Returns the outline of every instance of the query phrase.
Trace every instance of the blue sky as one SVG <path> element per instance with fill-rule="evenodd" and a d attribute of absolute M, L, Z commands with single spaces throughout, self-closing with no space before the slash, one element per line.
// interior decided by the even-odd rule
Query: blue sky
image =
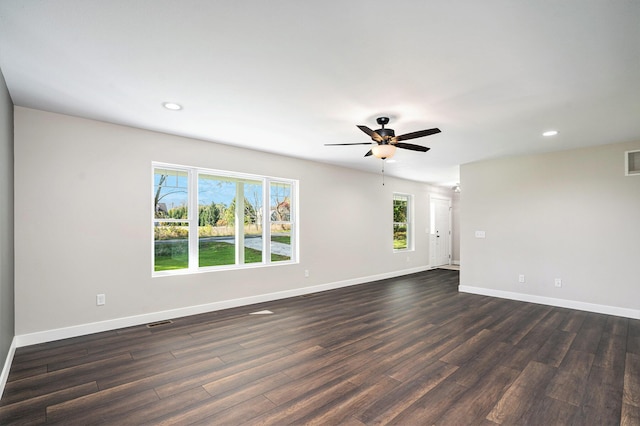
<path fill-rule="evenodd" d="M 198 181 L 199 192 L 198 197 L 200 205 L 208 205 L 212 203 L 221 203 L 229 207 L 236 194 L 236 180 L 232 179 L 227 180 L 221 177 L 208 177 L 205 175 L 200 175 Z M 159 168 L 154 176 L 155 191 L 159 182 L 161 173 L 170 174 L 163 186 L 162 194 L 169 194 L 162 197 L 160 202 L 165 203 L 168 209 L 187 204 L 187 185 L 188 181 L 186 172 L 181 172 L 170 170 L 161 170 Z M 253 204 L 260 203 L 262 198 L 262 181 L 256 181 L 249 183 L 245 183 L 245 197 Z"/>

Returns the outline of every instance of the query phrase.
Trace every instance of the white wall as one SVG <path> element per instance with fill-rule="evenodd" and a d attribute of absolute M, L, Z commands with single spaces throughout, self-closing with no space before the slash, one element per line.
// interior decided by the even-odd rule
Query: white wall
<path fill-rule="evenodd" d="M 625 177 L 624 172 L 624 151 L 640 148 L 640 143 L 614 144 L 576 150 L 472 163 L 461 166 L 461 259 L 462 265 L 460 290 L 539 302 L 640 318 L 640 276 L 637 269 L 640 256 L 640 176 Z M 477 230 L 486 231 L 486 239 L 474 238 Z M 518 283 L 518 274 L 525 274 L 526 284 Z M 555 287 L 554 278 L 562 278 L 562 288 Z"/>
<path fill-rule="evenodd" d="M 4 365 L 6 360 L 11 357 L 10 350 L 14 336 L 14 189 L 13 184 L 14 178 L 13 173 L 14 169 L 13 156 L 13 105 L 5 84 L 4 77 L 0 71 L 0 369 Z M 9 370 L 4 368 L 0 378 L 0 396 Z"/>
<path fill-rule="evenodd" d="M 428 268 L 428 245 L 426 233 L 416 232 L 416 251 L 395 255 L 392 250 L 392 191 L 414 194 L 417 217 L 416 231 L 427 229 L 429 192 L 438 190 L 427 185 L 388 177 L 383 188 L 380 176 L 327 165 L 148 131 L 18 107 L 15 111 L 15 142 L 16 334 L 21 335 L 86 324 L 327 284 L 359 281 Z M 155 278 L 151 277 L 151 161 L 156 161 L 298 179 L 300 183 L 300 264 Z M 106 306 L 96 307 L 96 293 L 106 293 Z M 310 270 L 310 278 L 304 278 L 304 269 Z"/>

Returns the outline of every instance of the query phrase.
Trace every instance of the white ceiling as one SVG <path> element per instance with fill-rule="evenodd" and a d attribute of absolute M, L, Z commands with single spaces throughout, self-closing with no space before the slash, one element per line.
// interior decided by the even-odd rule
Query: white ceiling
<path fill-rule="evenodd" d="M 439 126 L 443 133 L 409 142 L 432 147 L 428 153 L 397 150 L 397 162 L 384 167 L 387 175 L 444 185 L 457 183 L 460 164 L 484 159 L 610 143 L 640 140 L 640 0 L 409 1 L 353 0 L 302 1 L 298 0 L 56 0 L 0 0 L 0 65 L 15 105 L 79 116 L 377 172 L 382 161 L 364 155 L 369 146 L 325 147 L 324 143 L 366 142 L 369 138 L 355 127 L 360 123 L 376 129 L 375 117 L 388 115 L 397 134 Z M 174 113 L 161 107 L 163 101 L 182 103 L 184 110 Z M 542 131 L 557 128 L 559 136 L 544 139 Z"/>

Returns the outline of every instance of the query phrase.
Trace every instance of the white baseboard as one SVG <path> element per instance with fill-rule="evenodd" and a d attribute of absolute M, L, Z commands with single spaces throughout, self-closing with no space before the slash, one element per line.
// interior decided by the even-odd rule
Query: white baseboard
<path fill-rule="evenodd" d="M 0 400 L 2 396 L 5 386 L 7 382 L 16 347 L 16 338 L 14 337 L 10 346 L 2 371 L 0 375 Z"/>
<path fill-rule="evenodd" d="M 231 308 L 276 300 L 344 287 L 421 272 L 431 269 L 430 265 L 402 270 L 330 283 L 253 296 L 216 302 L 193 306 L 103 321 L 19 335 L 14 338 L 15 347 L 21 347 L 68 338 L 74 337 L 159 321 Z"/>
<path fill-rule="evenodd" d="M 570 300 L 560 299 L 534 295 L 506 291 L 470 286 L 459 285 L 459 291 L 461 292 L 514 300 L 533 303 L 579 310 L 636 319 L 640 319 L 640 310 L 617 307 Z"/>

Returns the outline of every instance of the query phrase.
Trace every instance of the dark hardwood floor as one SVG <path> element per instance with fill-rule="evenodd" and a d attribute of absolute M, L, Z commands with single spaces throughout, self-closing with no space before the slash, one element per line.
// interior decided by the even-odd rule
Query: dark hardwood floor
<path fill-rule="evenodd" d="M 640 321 L 599 314 L 458 293 L 458 271 L 433 270 L 418 274 L 252 306 L 175 319 L 172 324 L 153 327 L 139 326 L 17 349 L 0 407 L 0 424 L 207 424 L 404 425 L 487 425 L 496 424 L 563 425 L 640 425 Z M 248 315 L 263 309 L 274 311 L 272 315 Z"/>

